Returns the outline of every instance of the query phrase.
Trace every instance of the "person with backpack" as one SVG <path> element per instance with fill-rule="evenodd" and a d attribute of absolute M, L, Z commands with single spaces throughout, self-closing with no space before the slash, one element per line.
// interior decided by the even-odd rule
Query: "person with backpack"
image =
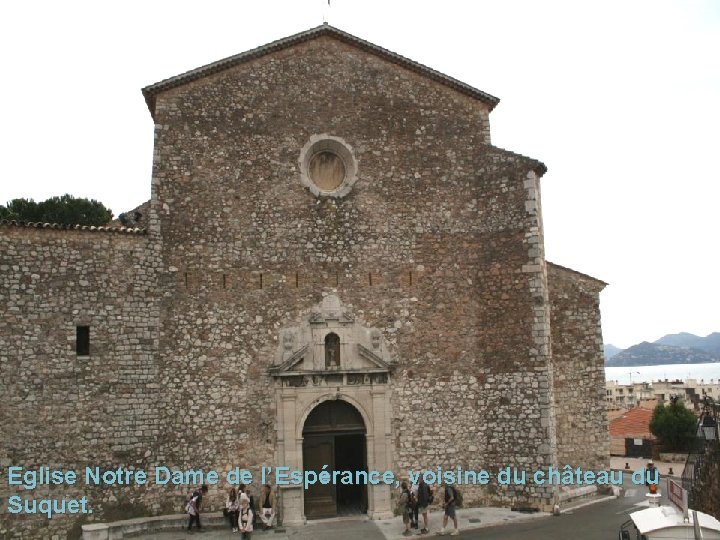
<path fill-rule="evenodd" d="M 433 501 L 434 496 L 432 490 L 428 484 L 426 483 L 421 474 L 418 484 L 418 491 L 417 502 L 419 515 L 422 515 L 423 521 L 423 527 L 420 531 L 421 534 L 429 534 L 429 528 L 428 507 Z"/>
<path fill-rule="evenodd" d="M 207 485 L 202 485 L 201 488 L 194 491 L 186 505 L 186 510 L 189 515 L 189 520 L 187 530 L 190 531 L 192 527 L 193 523 L 195 523 L 198 530 L 202 530 L 200 519 L 200 513 L 203 495 L 207 493 L 208 489 Z"/>
<path fill-rule="evenodd" d="M 401 494 L 398 503 L 398 511 L 402 516 L 403 523 L 406 529 L 402 532 L 403 536 L 410 536 L 412 533 L 410 529 L 410 525 L 412 510 L 410 503 L 410 498 L 411 494 L 406 481 L 402 481 L 401 486 Z"/>
<path fill-rule="evenodd" d="M 238 521 L 238 525 L 242 540 L 250 540 L 251 538 L 253 529 L 254 513 L 250 505 L 250 499 L 245 493 L 241 493 L 240 498 L 240 511 Z"/>
<path fill-rule="evenodd" d="M 252 485 L 239 484 L 242 486 L 242 491 L 248 498 L 250 507 L 253 511 L 253 526 L 257 525 L 258 516 L 258 512 L 256 510 L 257 506 L 256 505 L 256 500 L 252 492 Z"/>
<path fill-rule="evenodd" d="M 457 491 L 453 485 L 445 484 L 444 487 L 444 497 L 443 506 L 444 510 L 443 525 L 439 535 L 443 535 L 447 534 L 446 529 L 449 517 L 453 520 L 454 527 L 453 531 L 449 533 L 452 536 L 459 535 L 458 522 L 456 512 L 456 505 L 458 500 Z"/>
<path fill-rule="evenodd" d="M 411 528 L 415 529 L 419 529 L 418 518 L 418 485 L 417 480 L 410 488 L 410 506 L 412 511 L 411 516 Z"/>

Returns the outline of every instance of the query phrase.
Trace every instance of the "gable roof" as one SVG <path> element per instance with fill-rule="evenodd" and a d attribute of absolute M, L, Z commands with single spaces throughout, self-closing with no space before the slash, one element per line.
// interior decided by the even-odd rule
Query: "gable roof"
<path fill-rule="evenodd" d="M 491 111 L 498 103 L 500 99 L 493 96 L 433 69 L 345 32 L 325 23 L 325 24 L 224 59 L 209 64 L 145 87 L 142 91 L 151 114 L 154 117 L 156 95 L 162 92 L 228 69 L 258 57 L 324 36 L 329 36 L 364 50 L 447 86 L 478 100 L 488 105 Z"/>
<path fill-rule="evenodd" d="M 581 278 L 589 280 L 594 282 L 604 288 L 608 283 L 589 275 L 567 267 L 548 261 L 547 262 L 548 267 L 552 267 L 556 269 L 569 272 Z"/>

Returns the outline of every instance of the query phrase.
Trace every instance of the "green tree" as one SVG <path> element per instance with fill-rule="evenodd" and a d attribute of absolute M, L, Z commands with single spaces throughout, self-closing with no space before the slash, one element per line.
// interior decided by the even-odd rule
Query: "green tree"
<path fill-rule="evenodd" d="M 16 220 L 34 222 L 41 221 L 41 213 L 37 203 L 31 199 L 14 199 L 5 206 L 0 206 L 0 219 Z"/>
<path fill-rule="evenodd" d="M 683 450 L 687 448 L 689 443 L 696 434 L 697 424 L 698 421 L 696 417 L 691 411 L 687 409 L 681 401 L 675 399 L 668 405 L 658 404 L 655 408 L 650 423 L 650 430 L 652 434 L 659 438 L 665 446 L 667 450 Z"/>
<path fill-rule="evenodd" d="M 95 200 L 74 197 L 67 194 L 59 197 L 55 196 L 39 203 L 31 199 L 15 199 L 0 207 L 0 219 L 16 220 L 20 221 L 56 223 L 66 225 L 106 225 L 112 218 L 112 212 L 101 203 Z"/>

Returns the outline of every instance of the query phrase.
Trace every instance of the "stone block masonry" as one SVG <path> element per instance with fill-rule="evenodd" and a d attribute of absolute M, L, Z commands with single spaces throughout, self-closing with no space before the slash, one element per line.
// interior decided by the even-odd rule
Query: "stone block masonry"
<path fill-rule="evenodd" d="M 495 99 L 329 27 L 322 27 L 259 51 L 144 89 L 156 125 L 151 204 L 143 206 L 144 236 L 0 226 L 0 299 L 6 307 L 0 325 L 3 465 L 86 466 L 228 470 L 239 465 L 257 474 L 263 465 L 303 466 L 303 423 L 314 405 L 336 398 L 354 405 L 365 431 L 367 465 L 391 468 L 400 477 L 410 468 L 432 467 L 497 470 L 506 466 L 527 470 L 566 464 L 588 468 L 604 466 L 607 432 L 596 413 L 604 404 L 597 280 L 545 263 L 540 198 L 541 163 L 490 145 L 489 114 Z M 88 496 L 94 514 L 54 518 L 1 515 L 0 537 L 75 537 L 82 523 L 181 511 L 182 488 L 150 487 L 62 490 L 67 497 Z M 493 485 L 464 489 L 465 504 L 552 506 L 557 494 L 553 486 Z M 309 508 L 302 492 L 284 490 L 280 498 L 285 517 L 302 520 Z M 391 491 L 373 488 L 367 493 L 368 515 L 379 518 L 391 512 Z M 340 364 L 328 367 L 320 358 L 330 328 L 339 329 Z M 90 326 L 90 355 L 75 354 L 76 326 Z M 211 487 L 206 508 L 221 509 L 227 485 Z M 333 164 L 322 184 L 311 186 L 323 163 Z M 335 154 L 313 163 L 311 149 Z M 336 313 L 328 299 L 336 297 L 345 311 Z M 12 492 L 4 482 L 0 497 Z"/>
<path fill-rule="evenodd" d="M 588 276 L 557 265 L 548 264 L 552 321 L 553 364 L 555 375 L 555 397 L 557 405 L 558 437 L 558 460 L 561 465 L 568 464 L 596 470 L 609 468 L 609 441 L 606 408 L 603 402 L 605 397 L 605 383 L 603 345 L 600 321 L 599 293 L 606 284 Z"/>
<path fill-rule="evenodd" d="M 158 293 L 159 252 L 147 236 L 71 230 L 32 229 L 8 225 L 0 226 L 0 301 L 4 310 L 0 323 L 0 392 L 2 399 L 0 430 L 3 469 L 11 465 L 31 468 L 43 465 L 76 470 L 88 465 L 108 466 L 119 462 L 138 466 L 145 462 L 145 454 L 164 429 L 157 405 L 157 396 L 161 389 L 157 379 L 158 325 L 159 310 Z M 33 530 L 42 530 L 44 535 L 64 534 L 69 530 L 79 530 L 79 515 L 48 520 L 41 516 L 13 516 L 5 512 L 0 518 L 0 537 L 21 538 Z M 96 513 L 110 506 L 135 510 L 146 505 L 133 501 L 132 493 L 118 490 L 84 490 L 78 486 L 62 487 L 62 498 L 88 497 Z M 90 348 L 88 356 L 78 356 L 76 349 L 77 326 L 89 326 Z M 42 486 L 23 494 L 36 498 L 58 497 L 57 490 Z M 0 496 L 4 504 L 11 494 L 19 494 L 3 473 Z"/>

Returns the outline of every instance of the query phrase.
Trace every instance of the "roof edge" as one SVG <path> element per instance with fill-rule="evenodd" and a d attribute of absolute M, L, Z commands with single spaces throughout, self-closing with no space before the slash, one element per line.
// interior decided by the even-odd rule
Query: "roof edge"
<path fill-rule="evenodd" d="M 75 231 L 85 231 L 99 233 L 98 232 L 138 235 L 143 235 L 147 234 L 147 230 L 143 228 L 113 227 L 107 226 L 70 225 L 54 223 L 40 222 L 30 222 L 14 220 L 3 220 L 0 220 L 0 226 L 8 227 L 50 230 Z"/>
<path fill-rule="evenodd" d="M 517 158 L 526 162 L 531 166 L 531 170 L 541 177 L 548 171 L 547 166 L 542 162 L 534 158 L 521 154 L 490 144 L 488 144 L 487 147 L 499 153 L 513 158 Z"/>
<path fill-rule="evenodd" d="M 154 118 L 156 97 L 159 93 L 234 67 L 248 61 L 282 49 L 326 35 L 331 36 L 344 42 L 362 48 L 391 62 L 428 77 L 447 86 L 487 104 L 491 110 L 500 102 L 498 98 L 442 73 L 420 63 L 388 50 L 325 23 L 319 26 L 269 43 L 242 53 L 229 57 L 163 80 L 143 88 L 142 91 L 151 114 Z"/>
<path fill-rule="evenodd" d="M 602 288 L 608 286 L 608 283 L 589 275 L 558 264 L 547 261 L 546 262 L 547 265 L 561 270 L 567 271 L 585 279 L 590 280 L 602 286 Z"/>

